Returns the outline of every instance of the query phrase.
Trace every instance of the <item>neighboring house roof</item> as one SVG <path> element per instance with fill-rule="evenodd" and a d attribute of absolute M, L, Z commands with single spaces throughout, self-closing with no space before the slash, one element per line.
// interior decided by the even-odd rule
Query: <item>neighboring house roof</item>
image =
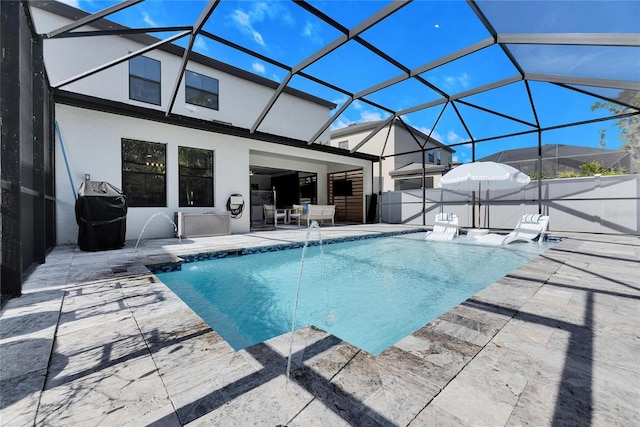
<path fill-rule="evenodd" d="M 371 122 L 355 123 L 340 129 L 331 132 L 331 137 L 340 137 L 369 130 L 373 130 L 380 125 L 381 121 L 369 121 Z"/>
<path fill-rule="evenodd" d="M 543 160 L 543 170 L 554 174 L 561 170 L 578 170 L 582 164 L 596 161 L 605 168 L 622 168 L 631 172 L 632 156 L 631 152 L 624 150 L 614 150 L 598 148 L 559 144 L 546 144 L 541 147 L 541 156 Z M 476 161 L 492 161 L 509 164 L 525 172 L 534 171 L 538 156 L 538 146 L 506 150 L 481 158 Z"/>
<path fill-rule="evenodd" d="M 331 139 L 335 139 L 348 136 L 357 133 L 372 131 L 378 127 L 384 121 L 380 120 L 381 121 L 375 121 L 353 124 L 343 128 L 335 130 L 331 132 Z M 455 150 L 443 144 L 439 141 L 427 135 L 414 127 L 407 125 L 409 127 L 416 137 L 421 138 L 425 140 L 429 139 L 429 142 L 443 149 L 445 149 L 453 153 Z M 391 123 L 404 129 L 404 125 L 395 120 Z"/>
<path fill-rule="evenodd" d="M 401 167 L 389 173 L 391 177 L 397 178 L 405 176 L 412 176 L 418 174 L 422 174 L 422 163 L 414 162 Z M 448 167 L 444 165 L 438 165 L 426 164 L 424 168 L 424 172 L 429 175 L 434 174 L 440 173 L 444 172 Z"/>

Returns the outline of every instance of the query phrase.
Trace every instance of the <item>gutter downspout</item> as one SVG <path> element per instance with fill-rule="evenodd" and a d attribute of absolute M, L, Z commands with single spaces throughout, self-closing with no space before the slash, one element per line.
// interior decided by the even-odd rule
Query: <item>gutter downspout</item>
<path fill-rule="evenodd" d="M 55 123 L 55 127 L 56 133 L 60 142 L 60 144 L 64 160 L 70 183 L 74 197 L 74 200 L 77 200 L 77 195 L 75 187 L 70 169 L 68 160 L 67 156 L 59 125 L 56 119 Z"/>

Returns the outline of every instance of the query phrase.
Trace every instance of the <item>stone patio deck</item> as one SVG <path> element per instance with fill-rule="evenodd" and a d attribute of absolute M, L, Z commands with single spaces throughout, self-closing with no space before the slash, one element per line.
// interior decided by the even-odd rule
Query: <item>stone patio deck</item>
<path fill-rule="evenodd" d="M 72 246 L 57 246 L 25 283 L 23 297 L 11 299 L 2 309 L 0 320 L 0 423 L 4 426 L 43 425 L 174 426 L 251 425 L 326 426 L 463 426 L 575 425 L 584 426 L 638 425 L 640 418 L 640 243 L 638 236 L 553 233 L 566 239 L 375 357 L 316 328 L 308 327 L 295 332 L 290 382 L 284 385 L 290 338 L 288 334 L 236 352 L 143 265 L 176 259 L 178 255 L 304 241 L 305 230 L 282 230 L 270 232 L 192 239 L 178 244 L 176 239 L 145 240 L 135 253 L 130 245 L 121 250 L 89 253 Z M 322 228 L 323 239 L 409 229 L 400 225 L 363 225 Z"/>

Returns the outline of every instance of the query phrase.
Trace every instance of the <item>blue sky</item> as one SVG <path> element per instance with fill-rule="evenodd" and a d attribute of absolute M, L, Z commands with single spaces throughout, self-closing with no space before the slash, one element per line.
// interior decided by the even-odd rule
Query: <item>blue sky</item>
<path fill-rule="evenodd" d="M 286 1 L 237 1 L 223 0 L 204 26 L 205 30 L 290 66 L 295 66 L 338 37 L 340 32 L 293 3 Z M 490 36 L 466 2 L 459 0 L 442 1 L 418 0 L 402 8 L 374 27 L 362 33 L 361 37 L 410 69 L 414 69 Z M 640 1 L 561 1 L 557 2 L 497 1 L 481 1 L 477 2 L 499 33 L 596 32 L 640 33 Z M 513 45 L 512 51 L 517 60 L 530 72 L 640 81 L 640 57 L 636 48 Z M 303 69 L 305 73 L 355 93 L 401 74 L 401 70 L 366 49 L 354 40 Z M 517 82 L 495 90 L 463 99 L 478 106 L 515 117 L 520 121 L 509 120 L 465 105 L 458 106 L 474 139 L 525 131 L 535 121 L 524 83 Z M 517 74 L 517 70 L 496 45 L 420 75 L 451 96 Z M 597 98 L 544 83 L 531 82 L 531 92 L 543 127 L 606 116 L 605 110 L 594 111 L 590 108 Z M 193 25 L 206 1 L 149 0 L 112 15 L 107 18 L 132 27 Z M 469 141 L 469 135 L 451 105 L 442 113 L 442 105 L 402 116 L 409 124 L 447 144 Z M 278 82 L 285 78 L 286 70 L 203 37 L 198 37 L 194 47 L 196 51 Z M 367 96 L 369 100 L 397 111 L 438 99 L 440 95 L 414 79 L 408 79 L 394 86 Z M 606 148 L 617 148 L 621 143 L 613 120 L 590 125 L 544 133 L 543 144 L 558 143 L 598 147 L 602 130 L 606 130 Z M 312 1 L 307 2 L 350 29 L 387 5 L 387 1 Z M 357 100 L 331 125 L 334 130 L 354 123 L 385 119 L 389 113 Z M 537 135 L 524 136 L 477 144 L 476 158 L 504 149 L 537 145 Z M 341 105 L 348 99 L 345 95 L 296 75 L 289 85 Z M 92 0 L 64 0 L 68 4 L 90 12 L 101 10 L 115 2 Z M 457 146 L 456 161 L 471 161 L 471 152 L 468 146 Z"/>

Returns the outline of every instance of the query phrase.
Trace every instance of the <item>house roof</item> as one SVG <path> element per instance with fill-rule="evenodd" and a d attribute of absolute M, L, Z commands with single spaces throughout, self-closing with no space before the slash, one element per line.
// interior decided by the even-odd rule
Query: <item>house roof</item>
<path fill-rule="evenodd" d="M 54 91 L 56 102 L 61 104 L 120 115 L 196 129 L 283 145 L 361 159 L 374 162 L 378 160 L 377 156 L 359 152 L 351 153 L 345 150 L 327 145 L 315 144 L 310 145 L 305 141 L 262 132 L 249 132 L 247 129 L 216 121 L 196 119 L 182 115 L 174 114 L 167 116 L 161 111 L 115 101 L 107 100 L 91 96 L 56 89 Z"/>
<path fill-rule="evenodd" d="M 421 163 L 414 162 L 401 167 L 395 170 L 390 172 L 390 177 L 400 177 L 404 176 L 422 174 L 423 168 Z M 436 165 L 426 164 L 423 171 L 427 174 L 440 173 L 444 172 L 447 169 L 445 165 Z"/>
<path fill-rule="evenodd" d="M 387 122 L 378 119 L 377 121 L 373 121 L 361 123 L 355 123 L 343 128 L 332 131 L 331 136 L 332 139 L 344 137 L 359 133 L 371 132 Z M 428 140 L 430 143 L 454 153 L 456 151 L 434 138 L 429 136 L 421 131 L 410 125 L 406 125 L 410 130 L 413 135 L 421 140 L 421 144 Z M 405 128 L 404 124 L 399 121 L 401 120 L 394 120 L 388 123 L 401 128 Z"/>

